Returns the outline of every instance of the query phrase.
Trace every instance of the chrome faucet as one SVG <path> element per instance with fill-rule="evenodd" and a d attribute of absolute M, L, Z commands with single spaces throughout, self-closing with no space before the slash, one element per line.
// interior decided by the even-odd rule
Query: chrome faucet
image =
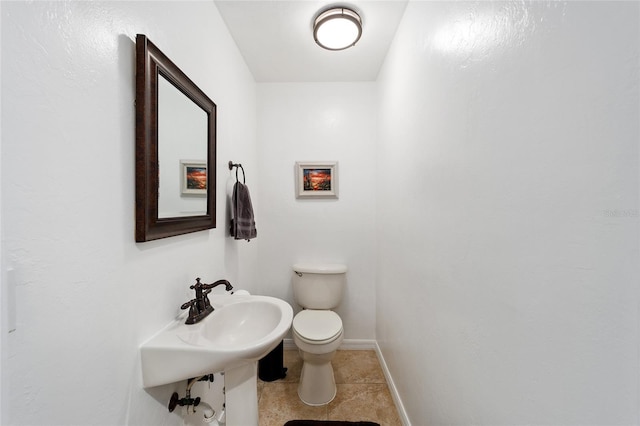
<path fill-rule="evenodd" d="M 195 298 L 181 305 L 181 309 L 185 309 L 189 308 L 189 313 L 185 324 L 194 324 L 202 320 L 214 310 L 209 301 L 208 295 L 214 287 L 221 285 L 225 285 L 226 291 L 231 291 L 233 288 L 229 281 L 222 279 L 211 284 L 201 283 L 200 278 L 196 278 L 196 284 L 190 286 L 190 289 L 194 289 L 196 294 Z"/>

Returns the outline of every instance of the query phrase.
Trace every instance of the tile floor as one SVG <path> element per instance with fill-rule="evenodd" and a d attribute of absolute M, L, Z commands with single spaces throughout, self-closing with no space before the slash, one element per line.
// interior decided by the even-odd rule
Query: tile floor
<path fill-rule="evenodd" d="M 259 426 L 283 426 L 287 420 L 332 420 L 355 421 L 374 421 L 383 426 L 401 426 L 402 424 L 388 388 L 375 351 L 371 350 L 338 350 L 332 363 L 337 386 L 337 394 L 334 400 L 327 405 L 316 407 L 306 405 L 301 402 L 297 394 L 297 389 L 302 363 L 297 350 L 284 350 L 284 366 L 288 368 L 287 375 L 284 379 L 271 382 L 258 381 L 259 415 Z"/>

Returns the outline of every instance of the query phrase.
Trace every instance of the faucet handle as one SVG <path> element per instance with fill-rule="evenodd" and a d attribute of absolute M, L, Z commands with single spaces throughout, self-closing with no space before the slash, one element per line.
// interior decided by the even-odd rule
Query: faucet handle
<path fill-rule="evenodd" d="M 195 299 L 193 299 L 189 301 L 182 304 L 181 307 L 182 310 L 192 307 L 196 304 L 197 300 Z"/>
<path fill-rule="evenodd" d="M 204 287 L 202 286 L 204 285 L 200 282 L 200 278 L 196 278 L 196 284 L 190 286 L 190 289 L 195 289 Z"/>
<path fill-rule="evenodd" d="M 185 309 L 189 308 L 189 312 L 187 318 L 185 322 L 187 324 L 194 324 L 198 321 L 205 310 L 205 307 L 201 308 L 200 307 L 197 299 L 193 299 L 181 305 L 181 309 Z"/>

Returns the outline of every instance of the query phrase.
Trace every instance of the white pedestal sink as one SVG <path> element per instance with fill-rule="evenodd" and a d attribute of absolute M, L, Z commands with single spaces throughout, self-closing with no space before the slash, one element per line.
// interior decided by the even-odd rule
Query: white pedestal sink
<path fill-rule="evenodd" d="M 257 361 L 266 355 L 279 344 L 291 326 L 293 311 L 290 305 L 284 301 L 273 297 L 249 295 L 213 295 L 211 301 L 214 311 L 198 323 L 190 325 L 184 324 L 186 313 L 146 342 L 141 345 L 141 361 L 144 387 L 148 388 L 224 371 L 225 377 L 227 425 L 258 425 L 256 380 Z"/>

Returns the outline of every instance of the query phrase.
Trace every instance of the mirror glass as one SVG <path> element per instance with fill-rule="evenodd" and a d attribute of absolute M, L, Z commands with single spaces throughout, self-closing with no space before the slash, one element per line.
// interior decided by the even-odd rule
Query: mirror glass
<path fill-rule="evenodd" d="M 136 241 L 141 242 L 215 228 L 216 204 L 215 176 L 216 168 L 216 104 L 144 35 L 138 34 L 136 41 Z"/>
<path fill-rule="evenodd" d="M 164 76 L 160 75 L 158 82 L 158 154 L 159 171 L 158 218 L 200 215 L 207 214 L 207 189 L 206 185 L 207 169 L 207 113 L 170 83 Z"/>

